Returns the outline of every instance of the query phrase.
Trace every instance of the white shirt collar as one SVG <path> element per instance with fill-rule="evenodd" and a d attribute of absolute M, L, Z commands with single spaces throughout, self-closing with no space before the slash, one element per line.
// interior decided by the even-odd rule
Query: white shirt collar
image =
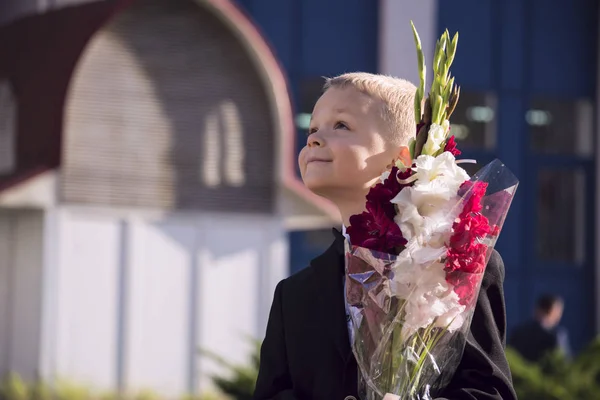
<path fill-rule="evenodd" d="M 346 227 L 343 223 L 342 226 L 342 232 L 341 232 L 342 234 L 346 239 L 350 244 L 350 238 L 346 231 Z"/>

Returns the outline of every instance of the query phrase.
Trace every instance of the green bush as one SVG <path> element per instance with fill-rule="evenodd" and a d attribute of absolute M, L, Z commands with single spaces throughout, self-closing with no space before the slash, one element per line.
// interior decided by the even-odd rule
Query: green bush
<path fill-rule="evenodd" d="M 237 365 L 233 364 L 221 357 L 209 351 L 201 351 L 201 353 L 225 368 L 229 372 L 224 376 L 212 376 L 211 378 L 214 384 L 225 394 L 236 400 L 252 400 L 259 369 L 260 361 L 260 350 L 261 342 L 254 339 L 249 339 L 253 345 L 253 351 L 251 355 L 251 359 L 248 365 Z"/>
<path fill-rule="evenodd" d="M 561 353 L 554 353 L 547 356 L 539 363 L 535 364 L 527 362 L 515 351 L 508 348 L 506 352 L 511 369 L 515 389 L 519 399 L 534 400 L 567 400 L 600 399 L 600 340 L 596 339 L 574 361 L 568 361 Z"/>
<path fill-rule="evenodd" d="M 593 400 L 600 399 L 600 337 L 594 341 L 574 361 L 569 361 L 559 353 L 551 354 L 537 364 L 533 364 L 526 361 L 516 352 L 509 348 L 506 352 L 512 372 L 515 389 L 520 400 Z M 221 365 L 227 368 L 228 372 L 226 377 L 218 376 L 212 377 L 214 383 L 222 391 L 236 400 L 248 400 L 252 398 L 260 362 L 260 342 L 255 342 L 255 349 L 250 363 L 244 366 L 234 365 L 213 354 L 203 352 Z"/>
<path fill-rule="evenodd" d="M 89 388 L 64 381 L 58 382 L 51 388 L 47 385 L 43 383 L 27 383 L 21 379 L 19 375 L 11 373 L 0 381 L 0 400 L 162 400 L 159 396 L 148 390 L 143 390 L 137 393 L 132 393 L 124 395 L 109 392 L 103 393 L 96 393 Z M 181 400 L 224 400 L 222 396 L 206 393 L 198 396 L 183 396 Z"/>

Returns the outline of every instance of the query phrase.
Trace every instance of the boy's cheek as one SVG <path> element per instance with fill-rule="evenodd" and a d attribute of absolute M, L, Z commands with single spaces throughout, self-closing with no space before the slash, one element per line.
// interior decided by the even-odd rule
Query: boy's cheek
<path fill-rule="evenodd" d="M 306 153 L 305 151 L 306 147 L 304 147 L 300 152 L 298 156 L 298 165 L 301 172 L 303 172 L 305 168 L 305 164 Z"/>

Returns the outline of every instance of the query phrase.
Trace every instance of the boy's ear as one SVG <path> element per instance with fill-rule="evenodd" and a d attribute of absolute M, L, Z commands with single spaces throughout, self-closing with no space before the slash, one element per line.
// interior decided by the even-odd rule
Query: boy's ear
<path fill-rule="evenodd" d="M 409 169 L 412 165 L 412 161 L 409 148 L 406 146 L 402 146 L 400 149 L 399 156 L 399 160 Z"/>

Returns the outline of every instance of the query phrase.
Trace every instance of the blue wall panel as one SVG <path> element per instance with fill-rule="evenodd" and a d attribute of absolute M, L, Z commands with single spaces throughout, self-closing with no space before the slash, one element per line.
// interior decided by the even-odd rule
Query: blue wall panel
<path fill-rule="evenodd" d="M 329 76 L 345 72 L 360 71 L 376 72 L 377 66 L 377 32 L 378 8 L 377 1 L 353 0 L 302 0 L 302 7 L 302 70 L 306 76 Z"/>
<path fill-rule="evenodd" d="M 516 92 L 521 91 L 523 87 L 525 54 L 525 11 L 526 2 L 522 0 L 503 0 L 500 8 L 498 25 L 500 48 L 497 59 L 499 64 L 500 86 L 501 90 Z"/>
<path fill-rule="evenodd" d="M 531 0 L 529 12 L 531 34 L 530 45 L 532 67 L 529 78 L 532 82 L 531 88 L 535 93 L 555 94 L 566 96 L 585 96 L 594 97 L 596 92 L 597 34 L 598 6 L 596 0 L 551 0 L 552 7 L 547 0 Z"/>
<path fill-rule="evenodd" d="M 440 34 L 447 28 L 452 35 L 459 30 L 459 43 L 455 60 L 452 67 L 452 73 L 463 88 L 476 90 L 486 89 L 492 86 L 494 70 L 492 52 L 493 33 L 492 12 L 492 0 L 454 0 L 450 1 L 438 1 L 438 25 Z"/>
<path fill-rule="evenodd" d="M 541 168 L 562 166 L 567 160 L 562 156 L 546 155 L 542 157 L 531 148 L 525 116 L 532 97 L 549 95 L 561 99 L 579 97 L 595 97 L 597 62 L 597 37 L 598 3 L 594 0 L 505 0 L 501 1 L 461 0 L 457 1 L 439 1 L 438 33 L 446 29 L 460 32 L 459 48 L 453 71 L 462 89 L 495 93 L 497 100 L 497 147 L 490 151 L 469 152 L 470 157 L 484 159 L 496 156 L 506 163 L 520 180 L 521 184 L 497 246 L 505 261 L 506 275 L 505 288 L 509 330 L 519 323 L 531 318 L 534 301 L 539 294 L 548 291 L 564 296 L 566 303 L 564 323 L 570 331 L 574 349 L 581 349 L 594 334 L 594 315 L 593 282 L 595 262 L 593 252 L 588 251 L 585 262 L 581 267 L 571 263 L 557 264 L 540 260 L 536 254 L 537 175 Z M 592 162 L 570 156 L 571 164 L 585 168 L 588 175 L 588 193 L 587 204 L 592 204 L 595 186 Z M 587 210 L 588 248 L 594 247 L 592 207 Z"/>
<path fill-rule="evenodd" d="M 276 55 L 287 73 L 294 67 L 294 57 L 297 50 L 296 29 L 295 7 L 297 0 L 287 0 L 283 1 L 271 0 L 238 0 L 237 3 L 245 10 L 249 17 L 253 20 Z"/>

